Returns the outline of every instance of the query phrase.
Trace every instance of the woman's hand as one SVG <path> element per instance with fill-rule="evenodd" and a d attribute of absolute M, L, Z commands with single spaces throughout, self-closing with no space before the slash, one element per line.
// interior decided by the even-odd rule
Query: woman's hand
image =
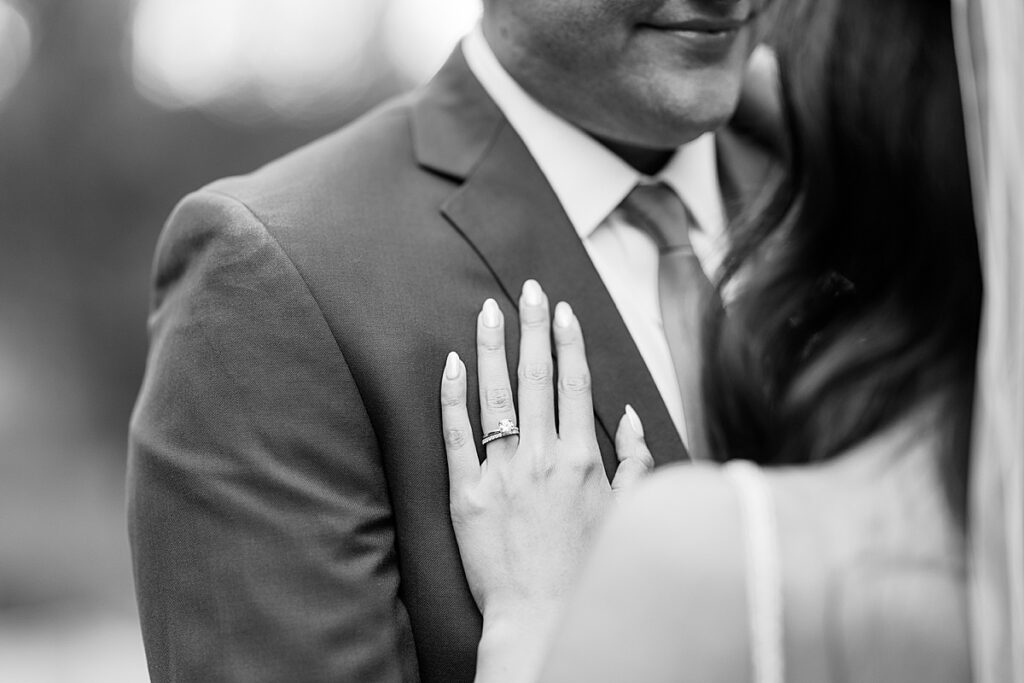
<path fill-rule="evenodd" d="M 551 345 L 552 332 L 547 298 L 536 281 L 526 282 L 520 301 L 519 420 L 513 404 L 505 353 L 503 316 L 494 300 L 486 301 L 478 319 L 477 346 L 481 423 L 485 432 L 496 431 L 503 420 L 518 424 L 521 434 L 497 439 L 486 445 L 486 460 L 479 461 L 467 411 L 465 366 L 454 353 L 448 357 L 441 389 L 443 423 L 451 484 L 451 513 L 463 563 L 473 595 L 485 618 L 483 649 L 496 631 L 501 641 L 513 641 L 528 631 L 534 639 L 553 618 L 572 584 L 596 526 L 610 505 L 614 493 L 653 468 L 653 461 L 643 442 L 642 427 L 630 408 L 620 423 L 616 438 L 620 464 L 612 485 L 606 478 L 596 439 L 589 373 L 580 326 L 568 304 L 560 303 L 555 310 L 553 333 L 557 363 L 558 429 L 555 417 L 555 377 Z"/>

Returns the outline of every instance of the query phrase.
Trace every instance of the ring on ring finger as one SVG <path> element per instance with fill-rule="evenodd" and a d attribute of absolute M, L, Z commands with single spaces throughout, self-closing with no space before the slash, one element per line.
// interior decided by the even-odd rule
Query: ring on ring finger
<path fill-rule="evenodd" d="M 484 435 L 480 444 L 485 446 L 491 442 L 511 436 L 518 436 L 521 432 L 512 419 L 503 419 L 498 422 L 497 429 Z"/>

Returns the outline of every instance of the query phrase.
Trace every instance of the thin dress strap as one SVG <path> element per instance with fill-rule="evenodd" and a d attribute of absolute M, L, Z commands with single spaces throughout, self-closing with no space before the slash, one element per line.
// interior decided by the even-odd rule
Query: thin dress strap
<path fill-rule="evenodd" d="M 749 629 L 753 675 L 753 683 L 784 683 L 784 667 L 781 563 L 774 506 L 770 488 L 761 469 L 747 461 L 731 461 L 725 465 L 724 470 L 736 489 L 740 506 L 746 561 L 746 582 L 749 607 Z"/>

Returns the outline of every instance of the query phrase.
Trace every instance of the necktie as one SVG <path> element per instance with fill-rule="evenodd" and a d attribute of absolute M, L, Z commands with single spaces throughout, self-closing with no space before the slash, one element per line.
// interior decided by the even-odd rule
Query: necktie
<path fill-rule="evenodd" d="M 687 209 L 677 194 L 664 183 L 637 185 L 620 206 L 626 220 L 631 224 L 647 232 L 657 245 L 659 252 L 659 295 L 663 324 L 680 389 L 691 458 L 702 459 L 709 457 L 700 384 L 701 372 L 701 323 L 705 307 L 715 299 L 714 289 L 695 254 L 689 239 L 690 218 Z"/>

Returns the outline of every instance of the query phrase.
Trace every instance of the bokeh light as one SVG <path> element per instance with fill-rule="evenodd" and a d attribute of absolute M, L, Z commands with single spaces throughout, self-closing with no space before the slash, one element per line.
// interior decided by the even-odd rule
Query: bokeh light
<path fill-rule="evenodd" d="M 31 25 L 24 11 L 16 4 L 7 0 L 0 0 L 0 106 L 12 92 L 29 66 L 32 54 L 32 32 Z"/>
<path fill-rule="evenodd" d="M 364 87 L 363 70 L 367 47 L 384 7 L 379 0 L 139 0 L 135 12 L 132 31 L 133 76 L 141 93 L 167 108 L 197 107 L 258 116 L 262 108 L 286 117 L 308 116 Z"/>
<path fill-rule="evenodd" d="M 482 9 L 480 0 L 394 0 L 390 3 L 385 22 L 385 39 L 388 52 L 396 67 L 407 79 L 417 83 L 424 82 L 438 70 L 459 39 L 471 29 L 478 20 Z"/>
<path fill-rule="evenodd" d="M 170 109 L 193 107 L 215 111 L 235 119 L 257 118 L 268 115 L 286 119 L 308 119 L 333 113 L 341 104 L 358 98 L 375 80 L 389 77 L 404 83 L 423 83 L 437 70 L 456 43 L 476 22 L 481 10 L 480 0 L 137 0 L 132 29 L 132 66 L 137 89 L 153 102 Z"/>

